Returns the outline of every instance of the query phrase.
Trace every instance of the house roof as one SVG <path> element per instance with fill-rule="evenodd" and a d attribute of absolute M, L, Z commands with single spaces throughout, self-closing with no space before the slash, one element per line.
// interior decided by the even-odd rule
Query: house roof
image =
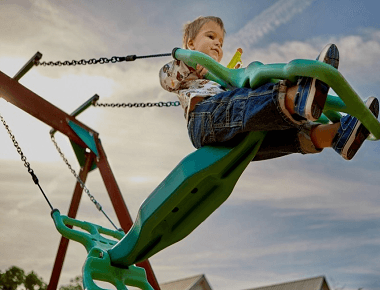
<path fill-rule="evenodd" d="M 205 276 L 202 274 L 203 275 L 199 275 L 183 279 L 170 282 L 168 282 L 160 284 L 160 286 L 161 290 L 190 290 L 196 284 L 200 282 L 200 280 L 205 279 Z"/>
<path fill-rule="evenodd" d="M 317 277 L 311 278 L 295 281 L 268 286 L 248 289 L 246 290 L 330 290 L 328 285 L 324 276 L 319 276 Z M 161 284 L 160 285 L 161 290 L 181 290 L 204 289 L 211 289 L 211 288 L 203 274 L 199 275 Z"/>
<path fill-rule="evenodd" d="M 317 277 L 301 280 L 285 283 L 262 287 L 247 289 L 250 290 L 307 290 L 329 290 L 329 288 L 324 277 L 325 276 L 321 276 Z"/>

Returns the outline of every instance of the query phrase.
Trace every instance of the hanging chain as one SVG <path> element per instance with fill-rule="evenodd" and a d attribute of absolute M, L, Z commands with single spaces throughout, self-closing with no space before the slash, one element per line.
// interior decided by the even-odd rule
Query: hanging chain
<path fill-rule="evenodd" d="M 63 153 L 61 149 L 57 143 L 53 134 L 50 135 L 50 136 L 53 143 L 58 152 L 65 163 L 82 188 L 99 211 L 101 211 L 110 222 L 116 230 L 120 230 L 120 229 L 116 227 L 112 220 L 109 217 L 103 210 L 101 205 L 90 192 L 89 190 L 76 172 L 72 167 Z"/>
<path fill-rule="evenodd" d="M 2 115 L 0 113 L 0 118 L 12 141 L 14 146 L 21 157 L 21 159 L 24 163 L 25 168 L 26 167 L 34 182 L 39 188 L 47 202 L 52 211 L 53 207 L 49 200 L 45 194 L 39 183 L 38 177 L 35 175 L 33 170 L 30 165 L 30 164 L 27 160 L 26 156 L 23 154 L 22 150 L 9 127 L 5 121 Z"/>
<path fill-rule="evenodd" d="M 24 163 L 24 165 L 28 170 L 29 173 L 33 172 L 33 171 L 30 166 L 30 164 L 27 160 L 26 156 L 23 154 L 22 150 L 19 145 L 15 138 L 15 137 L 12 133 L 12 132 L 2 116 L 0 115 L 1 122 L 2 122 L 10 137 L 12 141 L 14 146 L 21 157 L 21 159 Z"/>
<path fill-rule="evenodd" d="M 93 58 L 88 60 L 83 59 L 78 61 L 74 60 L 70 61 L 60 61 L 52 62 L 54 61 L 42 62 L 38 61 L 34 64 L 45 66 L 68 66 L 85 65 L 98 64 L 114 63 L 126 61 L 133 61 L 137 59 L 149 58 L 158 57 L 172 56 L 172 53 L 166 53 L 164 54 L 159 54 L 140 56 L 133 55 L 129 55 L 125 57 L 116 57 L 116 56 L 109 58 L 101 58 L 97 59 Z M 157 107 L 162 107 L 181 106 L 179 101 L 172 102 L 170 101 L 166 102 L 162 102 L 150 103 L 152 102 L 144 103 L 97 103 L 96 101 L 92 104 L 96 107 L 129 108 L 134 108 Z"/>
<path fill-rule="evenodd" d="M 163 107 L 180 106 L 180 102 L 178 101 L 173 102 L 171 101 L 167 101 L 169 102 L 165 102 L 149 103 L 151 102 L 145 103 L 101 103 L 95 102 L 92 104 L 96 107 L 100 107 L 125 108 L 137 108 L 156 107 Z"/>
<path fill-rule="evenodd" d="M 36 65 L 49 66 L 71 66 L 82 65 L 103 64 L 114 63 L 128 61 L 133 61 L 137 59 L 160 57 L 170 56 L 173 54 L 169 53 L 164 53 L 166 54 L 161 54 L 149 55 L 143 56 L 129 55 L 125 57 L 120 57 L 114 56 L 110 58 L 104 58 L 104 57 L 97 59 L 93 58 L 88 60 L 82 59 L 78 61 L 77 60 L 67 61 L 55 61 L 57 62 L 50 61 L 36 62 Z"/>

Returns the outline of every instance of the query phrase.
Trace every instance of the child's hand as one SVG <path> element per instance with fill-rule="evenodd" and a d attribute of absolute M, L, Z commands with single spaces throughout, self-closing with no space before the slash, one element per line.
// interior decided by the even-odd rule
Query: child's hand
<path fill-rule="evenodd" d="M 208 71 L 207 69 L 202 66 L 198 64 L 197 65 L 196 70 L 196 74 L 197 74 L 199 78 L 203 78 L 206 74 Z"/>

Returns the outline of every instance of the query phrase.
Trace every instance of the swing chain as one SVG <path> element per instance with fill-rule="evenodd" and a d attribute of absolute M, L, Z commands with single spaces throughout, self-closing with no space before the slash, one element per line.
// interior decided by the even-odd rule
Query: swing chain
<path fill-rule="evenodd" d="M 56 140 L 55 139 L 54 135 L 51 134 L 51 139 L 61 157 L 71 172 L 77 180 L 85 192 L 90 198 L 91 201 L 95 204 L 99 211 L 103 208 L 102 207 L 96 200 L 93 195 L 92 196 L 89 190 L 85 185 L 83 181 L 81 180 L 79 176 L 73 168 L 61 150 L 61 149 L 58 145 Z"/>
<path fill-rule="evenodd" d="M 27 160 L 26 156 L 23 154 L 22 150 L 9 127 L 6 122 L 2 115 L 0 113 L 0 119 L 8 133 L 12 141 L 14 146 L 21 157 L 21 159 L 24 163 L 24 166 L 27 168 L 28 172 L 31 176 L 33 181 L 39 188 L 41 192 L 48 204 L 51 210 L 53 210 L 53 206 L 52 205 L 41 186 L 40 186 L 38 178 L 35 174 L 33 170 L 30 166 L 30 164 Z"/>
<path fill-rule="evenodd" d="M 1 122 L 2 122 L 10 137 L 12 141 L 14 146 L 21 157 L 21 159 L 24 163 L 24 165 L 27 169 L 29 174 L 30 173 L 31 175 L 33 180 L 37 185 L 38 183 L 38 179 L 33 170 L 30 166 L 30 164 L 27 160 L 26 156 L 23 154 L 22 150 L 14 136 L 8 126 L 2 115 L 0 115 Z"/>
<path fill-rule="evenodd" d="M 96 107 L 109 107 L 116 108 L 114 107 L 121 108 L 137 108 L 156 107 L 163 107 L 180 106 L 180 102 L 178 101 L 173 102 L 171 101 L 167 101 L 169 102 L 165 102 L 149 103 L 151 102 L 145 103 L 99 103 L 95 102 L 92 104 Z"/>
<path fill-rule="evenodd" d="M 116 227 L 116 226 L 106 213 L 103 210 L 101 205 L 90 192 L 90 191 L 86 186 L 74 169 L 73 169 L 71 165 L 63 153 L 56 140 L 53 134 L 50 134 L 51 139 L 55 147 L 63 160 L 81 187 L 91 200 L 99 211 L 101 211 L 114 227 L 116 230 L 120 230 L 120 229 Z"/>
<path fill-rule="evenodd" d="M 159 54 L 142 56 L 130 55 L 124 57 L 120 57 L 114 56 L 110 58 L 104 58 L 104 57 L 97 59 L 93 58 L 88 60 L 83 59 L 76 61 L 78 60 L 66 61 L 55 61 L 57 62 L 49 61 L 45 61 L 41 62 L 37 60 L 36 65 L 47 66 L 71 66 L 82 65 L 103 64 L 114 63 L 126 61 L 133 61 L 137 59 L 146 58 L 158 57 L 171 56 L 171 53 L 167 53 L 163 54 Z"/>
<path fill-rule="evenodd" d="M 114 63 L 124 61 L 126 60 L 126 58 L 120 57 L 113 57 L 111 58 L 103 58 L 95 59 L 95 58 L 87 60 L 83 59 L 79 60 L 80 61 L 75 60 L 69 61 L 55 61 L 57 62 L 49 61 L 37 62 L 36 65 L 45 66 L 68 66 L 85 65 L 90 64 L 88 65 L 94 64 L 98 64 L 98 63 L 102 64 L 109 63 L 109 62 Z"/>

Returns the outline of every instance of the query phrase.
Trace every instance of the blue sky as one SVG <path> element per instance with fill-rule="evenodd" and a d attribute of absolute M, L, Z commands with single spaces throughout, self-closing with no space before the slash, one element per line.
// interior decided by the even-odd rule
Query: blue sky
<path fill-rule="evenodd" d="M 245 289 L 322 275 L 326 276 L 331 289 L 380 289 L 380 253 L 379 143 L 367 141 L 354 159 L 346 162 L 330 148 L 317 155 L 295 155 L 268 161 L 252 163 L 245 171 L 230 198 L 187 238 L 149 259 L 160 283 L 204 273 L 214 289 Z M 380 96 L 380 56 L 379 1 L 282 0 L 278 1 L 73 1 L 1 1 L 2 37 L 1 41 L 0 70 L 11 76 L 37 51 L 43 52 L 43 60 L 65 60 L 172 52 L 173 47 L 181 47 L 182 25 L 200 15 L 216 15 L 223 19 L 226 27 L 225 54 L 222 64 L 226 65 L 237 47 L 243 47 L 243 64 L 258 60 L 264 63 L 288 62 L 297 58 L 315 59 L 325 44 L 333 42 L 339 47 L 341 59 L 339 69 L 363 100 L 372 95 Z M 91 108 L 77 118 L 98 132 L 119 185 L 133 218 L 142 202 L 177 164 L 185 156 L 194 150 L 188 138 L 181 108 L 119 109 Z M 0 211 L 0 271 L 16 265 L 28 271 L 34 270 L 48 282 L 60 237 L 53 226 L 48 207 L 27 173 L 5 130 L 0 128 Z M 177 96 L 163 91 L 158 82 L 158 71 L 171 58 L 159 58 L 125 63 L 82 67 L 34 68 L 19 82 L 69 114 L 96 92 L 103 102 L 134 102 L 175 101 Z M 54 206 L 65 213 L 68 208 L 75 181 L 49 140 L 49 127 L 0 98 L 0 112 L 11 128 Z M 80 273 L 86 254 L 82 246 L 71 242 L 60 282 L 61 286 Z M 112 218 L 116 218 L 97 170 L 88 177 L 88 187 Z M 84 195 L 77 218 L 110 227 Z M 57 134 L 57 140 L 68 159 L 78 171 L 76 159 L 66 138 Z"/>

